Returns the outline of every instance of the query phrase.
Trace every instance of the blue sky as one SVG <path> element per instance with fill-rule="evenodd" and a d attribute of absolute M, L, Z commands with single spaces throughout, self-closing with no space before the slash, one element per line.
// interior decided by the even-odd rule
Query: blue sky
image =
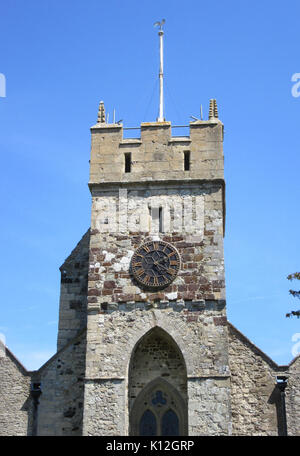
<path fill-rule="evenodd" d="M 287 292 L 292 285 L 286 278 L 288 274 L 299 270 L 300 237 L 299 232 L 300 99 L 292 96 L 292 74 L 300 72 L 299 45 L 300 2 L 216 0 L 211 2 L 167 0 L 87 1 L 11 0 L 2 4 L 0 18 L 0 71 L 6 78 L 6 97 L 0 97 L 0 144 L 2 167 L 0 204 L 2 253 L 0 259 L 2 293 L 0 328 L 8 346 L 28 369 L 38 368 L 55 352 L 58 318 L 60 266 L 90 225 L 90 194 L 87 186 L 90 145 L 90 126 L 96 122 L 99 101 L 103 99 L 111 119 L 115 108 L 117 120 L 123 119 L 124 126 L 139 126 L 140 122 L 156 120 L 158 105 L 158 37 L 152 23 L 165 17 L 165 98 L 166 118 L 174 124 L 188 124 L 191 115 L 199 117 L 200 103 L 207 119 L 209 98 L 217 98 L 220 117 L 225 126 L 226 229 L 225 256 L 228 318 L 235 326 L 280 365 L 292 360 L 293 335 L 300 332 L 300 319 L 285 319 L 285 313 L 300 306 Z"/>

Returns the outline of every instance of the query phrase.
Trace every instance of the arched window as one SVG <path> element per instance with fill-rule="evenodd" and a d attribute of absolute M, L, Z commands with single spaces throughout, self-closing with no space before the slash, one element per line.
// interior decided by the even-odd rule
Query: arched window
<path fill-rule="evenodd" d="M 187 408 L 184 400 L 176 389 L 162 378 L 159 378 L 154 381 L 150 382 L 139 395 L 136 400 L 132 409 L 130 417 L 130 426 L 131 424 L 130 434 L 137 436 L 174 436 L 187 435 Z"/>
<path fill-rule="evenodd" d="M 172 337 L 165 331 L 157 326 L 143 336 L 137 344 L 132 353 L 129 369 L 128 398 L 129 414 L 129 432 L 131 436 L 146 435 L 172 435 L 176 436 L 187 435 L 187 376 L 185 362 L 178 346 Z"/>
<path fill-rule="evenodd" d="M 162 418 L 161 427 L 161 435 L 166 436 L 178 436 L 180 435 L 179 430 L 179 420 L 177 414 L 171 409 L 169 409 L 169 410 L 165 412 Z"/>
<path fill-rule="evenodd" d="M 156 436 L 157 434 L 157 421 L 155 416 L 148 408 L 143 414 L 140 420 L 139 427 L 139 435 L 142 436 Z"/>

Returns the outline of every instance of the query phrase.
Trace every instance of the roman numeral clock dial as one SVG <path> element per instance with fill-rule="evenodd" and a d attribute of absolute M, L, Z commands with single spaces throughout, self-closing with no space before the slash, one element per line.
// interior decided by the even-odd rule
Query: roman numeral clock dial
<path fill-rule="evenodd" d="M 131 262 L 131 271 L 135 279 L 140 285 L 152 288 L 159 288 L 167 286 L 175 279 L 180 267 L 180 256 L 176 249 L 170 244 L 163 241 L 151 241 L 146 243 L 145 243 L 138 248 L 133 255 Z"/>

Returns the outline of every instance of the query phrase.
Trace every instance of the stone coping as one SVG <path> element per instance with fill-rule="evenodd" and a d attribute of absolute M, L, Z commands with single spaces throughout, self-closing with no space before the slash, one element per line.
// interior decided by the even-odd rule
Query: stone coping
<path fill-rule="evenodd" d="M 156 185 L 175 185 L 177 189 L 179 186 L 183 186 L 189 184 L 203 184 L 207 183 L 208 184 L 212 182 L 220 184 L 224 186 L 226 181 L 222 178 L 213 178 L 205 179 L 197 178 L 185 177 L 182 179 L 167 179 L 169 178 L 164 179 L 144 180 L 143 181 L 139 180 L 117 181 L 89 182 L 88 184 L 89 188 L 97 188 L 101 189 L 103 187 L 116 187 L 137 186 L 141 186 L 144 188 L 146 184 L 147 186 Z"/>
<path fill-rule="evenodd" d="M 227 374 L 221 375 L 204 375 L 202 374 L 198 376 L 192 375 L 187 375 L 187 380 L 193 381 L 206 380 L 210 379 L 215 380 L 222 380 L 227 379 L 231 377 L 231 374 L 225 373 Z M 123 376 L 117 377 L 116 376 L 112 377 L 98 377 L 94 376 L 96 377 L 85 377 L 84 380 L 85 383 L 102 382 L 117 381 L 122 382 L 127 380 L 127 377 Z"/>
<path fill-rule="evenodd" d="M 94 312 L 98 310 L 100 312 L 104 314 L 109 314 L 116 311 L 129 312 L 136 310 L 142 310 L 159 309 L 157 310 L 171 309 L 176 312 L 186 311 L 189 312 L 197 312 L 206 311 L 219 312 L 225 309 L 226 301 L 222 299 L 220 300 L 210 300 L 188 301 L 168 301 L 150 302 L 127 302 L 94 304 L 95 303 L 88 304 L 88 311 Z M 223 325 L 228 321 L 224 315 L 225 321 L 216 322 Z"/>

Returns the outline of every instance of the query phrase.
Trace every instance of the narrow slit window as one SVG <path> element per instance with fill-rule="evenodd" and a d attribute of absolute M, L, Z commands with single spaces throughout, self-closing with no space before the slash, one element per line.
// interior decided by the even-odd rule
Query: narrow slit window
<path fill-rule="evenodd" d="M 157 232 L 162 233 L 164 229 L 163 226 L 163 208 L 161 207 L 149 207 L 149 214 L 151 218 L 152 224 L 153 229 Z"/>
<path fill-rule="evenodd" d="M 185 151 L 184 154 L 184 169 L 185 171 L 189 171 L 190 169 L 190 151 Z"/>
<path fill-rule="evenodd" d="M 159 232 L 162 233 L 163 231 L 163 211 L 162 207 L 159 207 Z"/>
<path fill-rule="evenodd" d="M 130 173 L 131 171 L 131 153 L 125 153 L 125 173 Z"/>

